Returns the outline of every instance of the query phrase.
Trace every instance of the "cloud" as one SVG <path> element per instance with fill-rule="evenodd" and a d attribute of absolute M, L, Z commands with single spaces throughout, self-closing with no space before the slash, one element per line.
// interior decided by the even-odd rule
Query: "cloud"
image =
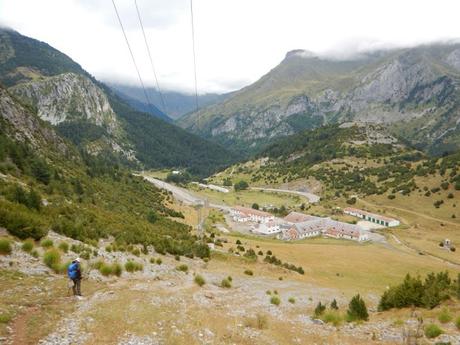
<path fill-rule="evenodd" d="M 307 49 L 320 56 L 346 59 L 370 50 L 400 47 L 460 37 L 460 26 L 458 22 L 459 0 L 389 0 L 382 2 L 363 0 L 330 0 L 314 1 L 292 0 L 194 0 L 198 87 L 200 93 L 211 92 L 225 92 L 240 88 L 255 81 L 279 63 L 288 51 L 295 49 Z M 97 78 L 135 84 L 139 82 L 110 0 L 0 0 L 0 23 L 11 27 L 26 35 L 45 41 L 70 56 Z M 192 92 L 194 88 L 189 0 L 137 0 L 140 9 L 161 87 Z M 155 85 L 134 5 L 134 0 L 115 0 L 146 85 Z"/>

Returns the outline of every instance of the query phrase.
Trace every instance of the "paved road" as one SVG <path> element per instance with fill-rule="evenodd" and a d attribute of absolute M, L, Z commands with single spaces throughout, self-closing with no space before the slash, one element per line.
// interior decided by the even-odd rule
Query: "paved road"
<path fill-rule="evenodd" d="M 170 191 L 176 199 L 181 201 L 187 204 L 200 204 L 204 202 L 204 199 L 191 194 L 191 193 L 181 188 L 171 184 L 152 177 L 149 177 L 144 175 L 140 175 L 146 180 L 151 183 L 160 188 Z"/>
<path fill-rule="evenodd" d="M 291 194 L 299 195 L 304 197 L 308 199 L 310 203 L 314 203 L 319 202 L 320 198 L 320 197 L 316 195 L 311 193 L 298 191 L 282 189 L 272 188 L 254 187 L 249 188 L 252 190 L 260 190 L 272 192 L 286 193 Z"/>
<path fill-rule="evenodd" d="M 185 203 L 189 205 L 203 205 L 205 201 L 205 198 L 200 196 L 195 195 L 191 192 L 185 189 L 166 182 L 160 180 L 155 178 L 143 175 L 137 175 L 143 177 L 144 179 L 158 187 L 172 192 L 174 198 Z M 225 211 L 229 211 L 230 207 L 226 205 L 216 204 L 210 203 L 209 205 L 210 207 L 220 209 Z"/>

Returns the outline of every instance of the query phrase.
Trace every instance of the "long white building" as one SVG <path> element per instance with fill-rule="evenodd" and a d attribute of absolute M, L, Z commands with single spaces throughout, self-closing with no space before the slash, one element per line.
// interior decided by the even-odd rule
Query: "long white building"
<path fill-rule="evenodd" d="M 394 227 L 400 225 L 400 224 L 399 220 L 380 215 L 362 210 L 354 208 L 345 208 L 343 213 L 360 218 L 364 220 L 368 221 L 387 227 Z"/>
<path fill-rule="evenodd" d="M 266 223 L 272 221 L 276 218 L 271 214 L 263 211 L 257 210 L 250 208 L 237 206 L 230 209 L 230 214 L 235 222 L 249 222 Z"/>

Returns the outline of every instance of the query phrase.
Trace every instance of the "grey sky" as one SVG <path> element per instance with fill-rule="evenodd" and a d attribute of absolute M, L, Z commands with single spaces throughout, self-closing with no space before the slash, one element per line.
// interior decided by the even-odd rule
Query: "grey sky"
<path fill-rule="evenodd" d="M 318 53 L 345 57 L 355 53 L 372 49 L 415 45 L 421 43 L 460 38 L 460 28 L 458 16 L 460 12 L 460 0 L 387 0 L 383 1 L 367 0 L 322 0 L 318 1 L 298 0 L 194 0 L 194 5 L 199 92 L 225 92 L 240 88 L 256 80 L 280 62 L 287 51 L 294 49 L 305 49 Z M 137 78 L 110 0 L 0 0 L 0 23 L 11 27 L 26 35 L 45 41 L 70 56 L 99 79 L 137 84 Z M 189 0 L 138 0 L 161 86 L 168 89 L 191 91 L 193 87 L 193 80 Z M 134 0 L 115 0 L 146 84 L 153 85 L 153 77 L 135 11 Z"/>

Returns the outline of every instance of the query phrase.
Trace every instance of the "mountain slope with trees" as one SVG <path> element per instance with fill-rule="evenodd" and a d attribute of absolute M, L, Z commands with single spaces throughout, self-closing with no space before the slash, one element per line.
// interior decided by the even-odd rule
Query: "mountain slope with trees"
<path fill-rule="evenodd" d="M 166 167 L 185 168 L 197 175 L 204 176 L 234 161 L 237 157 L 218 145 L 213 144 L 160 119 L 134 109 L 108 87 L 94 78 L 67 56 L 45 43 L 24 36 L 10 29 L 0 29 L 0 82 L 7 87 L 24 103 L 28 103 L 43 119 L 54 122 L 62 135 L 66 136 L 89 154 L 101 154 L 110 151 L 110 156 L 116 156 L 118 160 L 129 165 L 148 168 L 155 167 Z M 94 115 L 101 110 L 101 118 L 110 114 L 112 122 L 100 121 Z M 65 120 L 56 121 L 55 112 Z M 103 100 L 103 103 L 92 102 L 96 99 Z M 70 87 L 74 92 L 65 93 Z M 49 104 L 58 104 L 53 109 Z M 60 83 L 62 88 L 57 87 Z"/>

